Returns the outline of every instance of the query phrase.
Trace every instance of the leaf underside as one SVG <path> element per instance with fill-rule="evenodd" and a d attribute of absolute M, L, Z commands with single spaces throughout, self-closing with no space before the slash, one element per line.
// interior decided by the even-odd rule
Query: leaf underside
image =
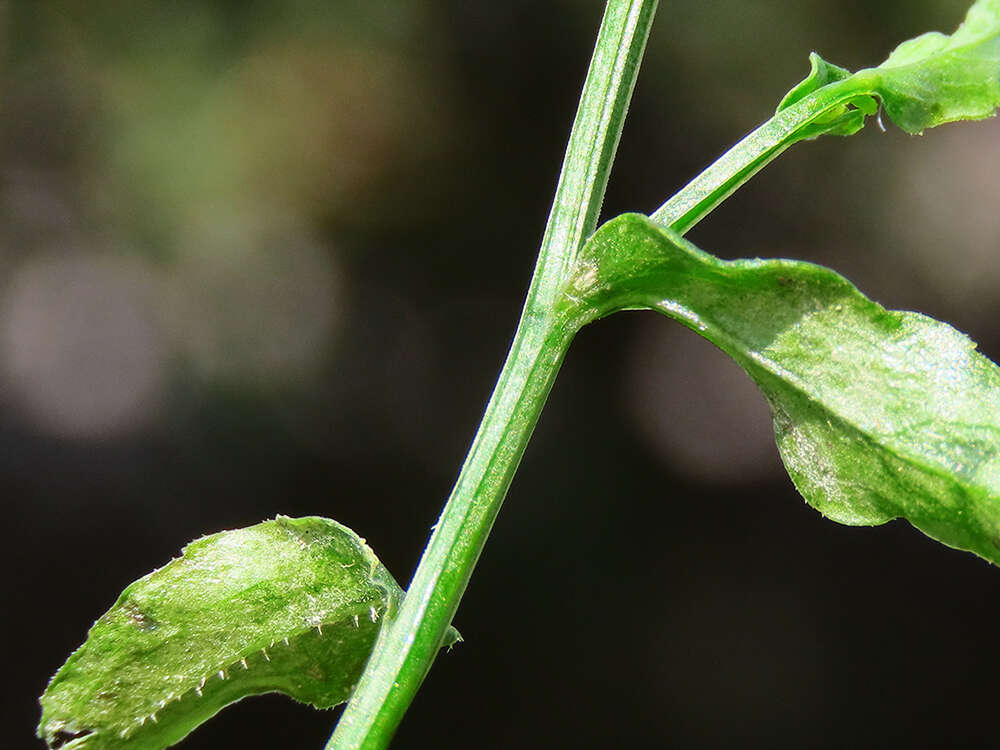
<path fill-rule="evenodd" d="M 852 98 L 837 103 L 796 135 L 796 141 L 825 133 L 849 135 L 861 128 L 865 116 L 876 113 L 868 103 L 874 96 L 881 101 L 887 115 L 900 128 L 914 135 L 948 122 L 979 119 L 993 116 L 1000 105 L 1000 0 L 978 0 L 970 8 L 964 21 L 951 36 L 932 31 L 902 43 L 878 67 L 861 70 L 854 74 L 827 62 L 814 53 L 810 56 L 811 70 L 810 75 L 789 92 L 778 107 L 779 112 L 826 86 L 844 82 Z"/>
<path fill-rule="evenodd" d="M 759 386 L 771 407 L 777 444 L 788 472 L 804 498 L 825 516 L 850 525 L 875 525 L 900 517 L 941 542 L 1000 564 L 1000 368 L 976 351 L 974 342 L 947 325 L 917 313 L 889 311 L 868 299 L 837 273 L 813 264 L 787 260 L 721 260 L 699 250 L 676 233 L 636 214 L 625 214 L 605 224 L 584 247 L 577 273 L 567 287 L 565 309 L 577 326 L 621 309 L 653 309 L 678 320 L 708 339 L 736 360 Z"/>
<path fill-rule="evenodd" d="M 176 742 L 223 707 L 246 696 L 276 691 L 323 709 L 346 701 L 368 658 L 383 617 L 392 615 L 403 592 L 360 537 L 333 521 L 319 517 L 295 518 L 280 517 L 250 527 L 206 536 L 187 545 L 180 557 L 127 587 L 113 607 L 94 624 L 86 641 L 54 676 L 41 700 L 43 712 L 38 734 L 53 748 L 68 750 L 158 750 Z"/>
<path fill-rule="evenodd" d="M 935 32 L 930 32 L 900 44 L 880 66 L 858 74 L 871 77 L 888 114 L 898 126 L 910 133 L 918 133 L 927 128 L 959 120 L 984 118 L 992 115 L 1000 103 L 1000 0 L 978 0 L 970 9 L 963 24 L 950 36 Z"/>

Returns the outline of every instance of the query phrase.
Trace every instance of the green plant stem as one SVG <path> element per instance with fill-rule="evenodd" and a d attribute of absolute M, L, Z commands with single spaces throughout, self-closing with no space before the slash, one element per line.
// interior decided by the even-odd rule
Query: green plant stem
<path fill-rule="evenodd" d="M 433 662 L 471 576 L 575 330 L 557 315 L 557 303 L 583 242 L 594 231 L 612 163 L 654 12 L 658 0 L 610 0 L 607 5 L 565 156 L 560 177 L 529 292 L 515 338 L 462 471 L 432 535 L 398 614 L 380 635 L 363 676 L 327 746 L 328 750 L 385 749 Z"/>
<path fill-rule="evenodd" d="M 683 235 L 746 182 L 789 147 L 800 140 L 802 131 L 830 109 L 868 91 L 863 78 L 856 77 L 824 86 L 786 109 L 780 111 L 737 143 L 653 213 L 649 216 L 654 222 L 670 227 Z"/>

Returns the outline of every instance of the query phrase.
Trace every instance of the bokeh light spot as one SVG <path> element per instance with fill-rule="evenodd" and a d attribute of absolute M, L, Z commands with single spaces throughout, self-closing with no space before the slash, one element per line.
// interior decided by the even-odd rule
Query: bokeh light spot
<path fill-rule="evenodd" d="M 763 397 L 747 375 L 727 356 L 696 334 L 661 320 L 655 320 L 643 328 L 629 353 L 626 392 L 627 407 L 639 432 L 652 448 L 677 471 L 695 480 L 724 485 L 753 482 L 779 475 L 782 470 L 774 440 L 769 410 Z"/>
<path fill-rule="evenodd" d="M 35 256 L 17 269 L 0 302 L 2 313 L 2 370 L 15 406 L 23 411 L 40 430 L 67 437 L 88 438 L 119 435 L 144 424 L 160 410 L 163 394 L 165 347 L 149 296 L 151 277 L 147 270 L 132 260 L 96 255 Z"/>
<path fill-rule="evenodd" d="M 220 221 L 206 234 L 183 244 L 182 257 L 177 261 L 167 282 L 165 316 L 176 345 L 200 377 L 225 379 L 232 382 L 275 383 L 294 381 L 310 373 L 324 360 L 339 319 L 339 282 L 330 254 L 295 227 L 258 226 L 252 221 Z"/>

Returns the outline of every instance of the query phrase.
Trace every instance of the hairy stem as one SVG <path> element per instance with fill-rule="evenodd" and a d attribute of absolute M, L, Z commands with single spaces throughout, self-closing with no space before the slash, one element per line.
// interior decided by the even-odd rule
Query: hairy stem
<path fill-rule="evenodd" d="M 431 537 L 396 619 L 382 631 L 362 678 L 326 749 L 385 749 L 432 664 L 467 585 L 573 335 L 574 331 L 556 316 L 556 305 L 583 241 L 594 231 L 613 159 L 657 2 L 653 0 L 609 0 L 607 5 L 571 134 L 536 267 L 516 335 L 479 429 L 456 484 Z"/>

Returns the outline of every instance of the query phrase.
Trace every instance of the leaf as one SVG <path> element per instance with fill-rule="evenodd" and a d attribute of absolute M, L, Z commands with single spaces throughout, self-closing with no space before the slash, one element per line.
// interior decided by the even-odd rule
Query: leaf
<path fill-rule="evenodd" d="M 862 127 L 864 116 L 875 113 L 865 102 L 866 96 L 880 99 L 889 117 L 902 129 L 912 134 L 949 122 L 990 117 L 1000 105 L 1000 0 L 978 0 L 970 8 L 964 21 L 951 37 L 938 32 L 929 32 L 900 44 L 881 65 L 851 74 L 844 69 L 826 62 L 814 53 L 810 56 L 811 70 L 810 75 L 789 92 L 778 107 L 780 112 L 827 87 L 843 84 L 836 89 L 841 94 L 825 104 L 828 108 L 820 119 L 809 122 L 812 137 L 826 132 L 849 135 Z M 839 127 L 824 130 L 816 127 L 824 121 L 835 121 Z M 846 102 L 844 94 L 853 95 Z"/>
<path fill-rule="evenodd" d="M 774 116 L 740 141 L 702 173 L 650 215 L 652 219 L 683 234 L 792 144 L 824 135 L 851 135 L 862 129 L 866 117 L 878 112 L 877 99 L 881 101 L 887 113 L 899 127 L 913 134 L 950 121 L 989 117 L 1000 105 L 1000 0 L 979 0 L 970 8 L 965 21 L 951 37 L 932 32 L 900 45 L 881 66 L 852 73 L 811 53 L 809 75 L 784 96 Z"/>
<path fill-rule="evenodd" d="M 847 69 L 828 63 L 816 53 L 812 52 L 809 57 L 811 69 L 809 75 L 787 93 L 776 108 L 778 112 L 786 109 L 821 88 L 832 83 L 850 78 L 853 74 Z"/>
<path fill-rule="evenodd" d="M 976 352 L 974 342 L 947 325 L 916 313 L 888 311 L 865 297 L 844 278 L 821 266 L 786 260 L 720 260 L 694 247 L 675 232 L 634 213 L 609 221 L 587 242 L 561 311 L 577 326 L 620 309 L 653 309 L 677 319 L 717 345 L 741 365 L 761 389 L 771 406 L 777 443 L 788 472 L 805 499 L 828 518 L 850 525 L 876 525 L 901 516 L 938 541 L 1000 564 L 1000 368 Z"/>
<path fill-rule="evenodd" d="M 875 114 L 871 96 L 880 99 L 889 117 L 903 130 L 915 134 L 944 123 L 992 116 L 1000 104 L 1000 0 L 978 0 L 970 8 L 964 21 L 951 36 L 929 32 L 900 44 L 881 65 L 854 73 L 827 62 L 814 52 L 810 56 L 810 74 L 784 97 L 776 111 L 780 113 L 827 87 L 837 85 L 838 96 L 826 101 L 821 96 L 816 103 L 824 112 L 794 133 L 796 141 L 824 134 L 851 135 L 863 127 L 865 116 Z"/>
<path fill-rule="evenodd" d="M 359 536 L 333 521 L 318 517 L 294 518 L 280 517 L 250 527 L 206 536 L 187 545 L 180 557 L 127 587 L 112 608 L 93 625 L 86 641 L 54 676 L 41 699 L 43 712 L 38 734 L 54 749 L 73 750 L 155 750 L 171 745 L 227 705 L 250 695 L 277 691 L 324 709 L 347 700 L 366 662 L 382 619 L 393 614 L 403 591 Z"/>
<path fill-rule="evenodd" d="M 804 123 L 791 136 L 796 141 L 811 139 L 823 135 L 852 135 L 863 128 L 865 117 L 877 113 L 877 103 L 869 96 L 862 94 L 848 98 L 821 109 L 818 115 Z M 831 84 L 850 79 L 853 74 L 848 70 L 827 62 L 814 52 L 809 57 L 811 69 L 809 75 L 786 94 L 776 109 L 776 113 L 782 112 L 816 91 Z"/>
<path fill-rule="evenodd" d="M 871 79 L 870 85 L 882 100 L 887 113 L 900 128 L 913 133 L 948 122 L 966 119 L 980 119 L 991 116 L 1000 104 L 1000 0 L 978 0 L 968 11 L 965 21 L 950 37 L 937 32 L 929 32 L 899 45 L 880 66 L 874 69 L 859 72 L 857 76 L 862 80 Z"/>

